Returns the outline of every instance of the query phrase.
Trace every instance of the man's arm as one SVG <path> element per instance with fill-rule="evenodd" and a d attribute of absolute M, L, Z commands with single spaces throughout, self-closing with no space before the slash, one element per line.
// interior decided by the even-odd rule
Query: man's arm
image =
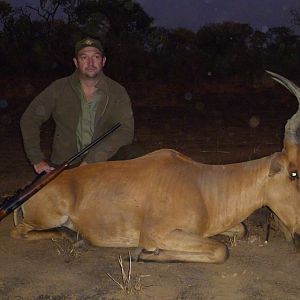
<path fill-rule="evenodd" d="M 40 145 L 40 127 L 45 121 L 49 119 L 54 108 L 54 103 L 55 103 L 53 91 L 54 89 L 53 84 L 52 84 L 43 91 L 32 101 L 23 114 L 20 121 L 20 125 L 23 139 L 24 147 L 27 156 L 32 165 L 36 166 L 44 161 L 45 157 L 41 150 Z M 37 170 L 40 170 L 39 166 Z M 47 166 L 44 167 L 47 168 Z"/>

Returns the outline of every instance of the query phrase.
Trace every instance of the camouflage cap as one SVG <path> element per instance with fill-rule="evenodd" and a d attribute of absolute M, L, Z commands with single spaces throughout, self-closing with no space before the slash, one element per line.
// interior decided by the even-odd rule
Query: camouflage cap
<path fill-rule="evenodd" d="M 104 53 L 104 51 L 102 43 L 98 40 L 91 38 L 87 37 L 77 42 L 75 46 L 75 55 L 77 56 L 79 51 L 86 47 L 94 47 L 98 49 L 103 55 Z"/>

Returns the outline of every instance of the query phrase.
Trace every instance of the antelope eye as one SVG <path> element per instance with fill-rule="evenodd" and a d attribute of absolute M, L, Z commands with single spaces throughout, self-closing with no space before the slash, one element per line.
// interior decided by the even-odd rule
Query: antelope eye
<path fill-rule="evenodd" d="M 297 171 L 291 171 L 289 175 L 291 180 L 299 179 L 299 176 Z"/>

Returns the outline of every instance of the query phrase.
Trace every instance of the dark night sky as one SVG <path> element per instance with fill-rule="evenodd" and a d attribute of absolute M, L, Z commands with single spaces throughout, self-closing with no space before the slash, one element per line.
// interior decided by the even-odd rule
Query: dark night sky
<path fill-rule="evenodd" d="M 292 27 L 290 9 L 295 8 L 300 9 L 300 0 L 137 0 L 142 6 L 147 13 L 155 19 L 155 25 L 171 28 L 180 27 L 184 27 L 189 29 L 196 30 L 205 24 L 213 22 L 234 21 L 244 23 L 248 23 L 253 27 L 262 31 L 266 31 L 269 27 L 283 26 Z M 22 5 L 26 3 L 38 4 L 40 0 L 28 0 L 24 1 L 18 0 L 10 0 L 9 2 L 14 5 Z M 291 28 L 295 30 L 296 28 Z"/>

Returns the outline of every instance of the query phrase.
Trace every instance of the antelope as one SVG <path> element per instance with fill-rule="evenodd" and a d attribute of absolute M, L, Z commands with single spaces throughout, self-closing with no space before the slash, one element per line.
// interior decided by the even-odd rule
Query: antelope
<path fill-rule="evenodd" d="M 269 207 L 282 222 L 292 238 L 300 234 L 300 186 L 298 172 L 300 165 L 300 112 L 299 107 L 297 112 L 287 121 L 282 151 L 256 160 L 224 165 L 210 165 L 197 162 L 174 150 L 162 149 L 132 160 L 120 161 L 111 161 L 85 165 L 65 171 L 22 205 L 23 219 L 11 232 L 12 237 L 30 240 L 70 236 L 64 227 L 79 233 L 82 237 L 93 245 L 101 247 L 133 247 L 137 249 L 136 256 L 139 261 L 223 263 L 229 255 L 226 245 L 212 237 L 219 234 L 244 236 L 245 230 L 242 222 L 255 210 L 265 206 Z M 272 78 L 283 85 L 295 95 L 300 103 L 300 92 L 298 87 L 287 79 L 275 73 L 268 71 Z"/>

